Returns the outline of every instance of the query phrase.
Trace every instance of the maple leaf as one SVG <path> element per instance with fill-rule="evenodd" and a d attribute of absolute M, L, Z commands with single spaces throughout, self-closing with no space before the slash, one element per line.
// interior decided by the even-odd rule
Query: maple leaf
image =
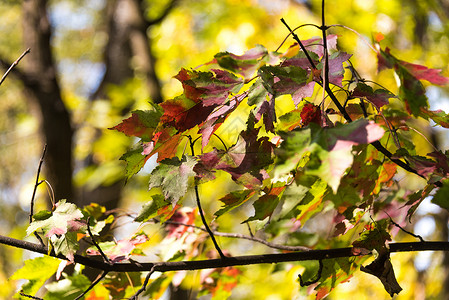
<path fill-rule="evenodd" d="M 234 267 L 227 267 L 223 268 L 210 270 L 203 270 L 202 275 L 201 273 L 202 283 L 201 281 L 202 289 L 199 295 L 205 295 L 207 292 L 212 294 L 212 299 L 215 300 L 224 299 L 228 299 L 231 295 L 232 289 L 238 285 L 240 275 L 242 272 Z"/>
<path fill-rule="evenodd" d="M 378 59 L 378 69 L 379 71 L 386 68 L 394 68 L 401 81 L 401 84 L 399 92 L 399 98 L 404 101 L 409 112 L 418 117 L 423 109 L 427 110 L 428 104 L 427 98 L 425 94 L 425 89 L 420 80 L 426 80 L 434 84 L 441 85 L 449 83 L 449 79 L 439 74 L 440 70 L 427 68 L 427 67 L 402 61 L 391 55 L 389 47 L 384 50 L 386 51 L 380 50 L 377 55 Z"/>
<path fill-rule="evenodd" d="M 272 162 L 273 143 L 269 142 L 267 137 L 257 138 L 259 130 L 254 128 L 254 116 L 251 115 L 247 130 L 240 133 L 237 143 L 228 149 L 227 151 L 214 148 L 214 150 L 199 156 L 199 162 L 195 170 L 199 178 L 208 176 L 216 170 L 222 170 L 231 174 L 233 180 L 243 184 L 245 187 L 250 188 L 260 185 L 267 175 L 264 168 Z"/>
<path fill-rule="evenodd" d="M 374 249 L 379 251 L 386 246 L 387 241 L 391 241 L 391 235 L 387 232 L 389 221 L 384 219 L 385 220 L 380 220 L 373 223 L 365 226 L 365 230 L 361 233 L 360 238 L 353 242 L 352 245 L 357 248 L 363 248 L 369 250 L 374 250 Z"/>
<path fill-rule="evenodd" d="M 250 199 L 256 192 L 255 190 L 245 189 L 246 190 L 233 191 L 218 200 L 224 203 L 223 207 L 220 210 L 215 213 L 215 215 L 217 218 L 231 210 L 237 207 L 238 207 Z"/>
<path fill-rule="evenodd" d="M 182 132 L 200 124 L 205 121 L 207 117 L 216 107 L 225 103 L 230 95 L 238 92 L 243 85 L 243 80 L 228 72 L 223 70 L 211 70 L 214 72 L 204 72 L 182 69 L 175 77 L 182 83 L 184 90 L 184 94 L 173 99 L 165 101 L 159 105 L 164 109 L 164 113 L 161 118 L 161 123 L 165 126 L 172 126 Z"/>
<path fill-rule="evenodd" d="M 445 77 L 440 74 L 441 70 L 437 69 L 431 69 L 421 65 L 409 63 L 408 62 L 400 61 L 401 65 L 407 69 L 414 77 L 420 80 L 423 79 L 428 81 L 433 84 L 440 85 L 444 85 L 449 83 L 449 78 Z"/>
<path fill-rule="evenodd" d="M 99 247 L 112 263 L 116 263 L 125 260 L 129 259 L 137 245 L 145 243 L 149 240 L 148 236 L 144 234 L 140 234 L 128 239 L 124 239 L 117 242 L 103 242 L 98 244 Z M 95 246 L 90 248 L 85 251 L 89 255 L 100 255 L 100 253 Z"/>
<path fill-rule="evenodd" d="M 321 124 L 321 111 L 320 107 L 315 105 L 311 103 L 305 103 L 302 109 L 300 114 L 301 122 L 302 126 L 306 126 L 310 123 L 312 122 L 319 125 Z"/>
<path fill-rule="evenodd" d="M 234 96 L 228 103 L 218 107 L 208 116 L 198 132 L 202 135 L 202 149 L 204 149 L 209 142 L 210 138 L 213 134 L 223 123 L 227 118 L 238 106 L 241 102 L 246 96 L 246 93 Z"/>
<path fill-rule="evenodd" d="M 177 157 L 163 160 L 160 165 L 155 168 L 152 173 L 149 182 L 149 189 L 156 187 L 160 187 L 166 199 L 174 205 L 177 203 L 180 198 L 184 196 L 187 190 L 189 178 L 195 175 L 193 168 L 197 164 L 197 160 L 193 156 L 184 155 L 180 161 Z"/>
<path fill-rule="evenodd" d="M 338 86 L 342 86 L 342 82 L 344 75 L 345 70 L 342 63 L 348 60 L 353 56 L 349 54 L 344 52 L 333 52 L 329 57 L 329 82 Z M 320 64 L 321 65 L 324 63 Z"/>
<path fill-rule="evenodd" d="M 274 96 L 289 94 L 293 94 L 299 90 L 302 90 L 307 85 L 309 77 L 307 70 L 295 65 L 282 64 L 277 66 L 264 66 L 259 69 L 258 73 L 262 81 L 261 82 L 267 91 Z"/>
<path fill-rule="evenodd" d="M 40 212 L 34 216 L 34 220 L 27 229 L 27 233 L 28 235 L 39 230 L 42 230 L 45 236 L 51 239 L 56 254 L 62 254 L 73 262 L 74 254 L 78 248 L 77 232 L 84 233 L 87 227 L 84 221 L 80 219 L 84 217 L 81 211 L 77 208 L 75 204 L 67 203 L 65 199 L 58 202 L 55 206 L 55 210 L 51 212 L 45 211 Z"/>
<path fill-rule="evenodd" d="M 449 184 L 448 180 L 444 180 L 446 181 L 443 181 L 443 186 L 439 188 L 433 197 L 431 202 L 449 211 L 449 203 L 447 195 L 448 195 L 449 191 Z"/>
<path fill-rule="evenodd" d="M 183 207 L 175 212 L 170 218 L 166 226 L 166 229 L 168 233 L 167 238 L 180 238 L 187 232 L 193 232 L 194 228 L 188 225 L 194 225 L 195 220 L 198 210 L 186 207 Z"/>
<path fill-rule="evenodd" d="M 449 128 L 449 115 L 444 112 L 445 111 L 439 110 L 431 111 L 424 107 L 421 107 L 421 111 L 424 116 L 431 119 L 437 124 L 445 128 Z"/>
<path fill-rule="evenodd" d="M 390 260 L 390 254 L 387 249 L 383 248 L 379 255 L 372 263 L 365 267 L 361 266 L 360 270 L 367 273 L 374 275 L 380 279 L 385 289 L 390 295 L 392 297 L 402 291 L 402 289 L 399 285 L 397 281 L 395 276 L 393 267 Z"/>
<path fill-rule="evenodd" d="M 103 286 L 108 290 L 112 299 L 121 299 L 125 298 L 126 292 L 127 287 L 135 287 L 141 285 L 141 278 L 140 273 L 136 272 L 124 273 L 126 272 L 118 272 L 112 276 L 106 276 L 104 280 Z M 104 297 L 100 299 L 105 299 Z"/>
<path fill-rule="evenodd" d="M 160 217 L 160 222 L 163 223 L 171 217 L 179 207 L 178 205 L 173 206 L 171 202 L 166 200 L 165 196 L 158 194 L 151 196 L 152 200 L 143 205 L 142 209 L 138 216 L 133 220 L 139 222 L 145 222 L 151 219 L 156 217 Z"/>
<path fill-rule="evenodd" d="M 383 89 L 378 89 L 374 91 L 373 88 L 361 82 L 358 82 L 358 84 L 352 93 L 352 97 L 365 98 L 368 100 L 372 103 L 379 109 L 383 106 L 388 104 L 390 98 L 396 98 L 396 96 L 395 96 L 389 92 Z"/>
<path fill-rule="evenodd" d="M 222 52 L 215 55 L 213 62 L 217 62 L 220 66 L 225 69 L 241 75 L 246 79 L 249 79 L 255 72 L 259 67 L 265 63 L 263 58 L 267 56 L 268 52 L 264 46 L 258 45 L 256 47 L 247 51 L 242 55 L 237 55 L 227 52 Z"/>
<path fill-rule="evenodd" d="M 307 163 L 305 169 L 306 174 L 312 174 L 318 176 L 328 183 L 335 193 L 346 170 L 353 163 L 353 156 L 351 152 L 353 145 L 363 144 L 367 144 L 377 140 L 383 136 L 384 130 L 374 122 L 362 119 L 356 121 L 348 124 L 338 124 L 333 128 L 322 128 L 313 123 L 309 124 L 309 127 L 295 130 L 291 132 L 281 132 L 280 135 L 284 141 L 281 146 L 277 151 L 278 161 L 276 168 L 277 174 L 285 173 L 296 169 L 299 162 L 307 156 Z"/>
<path fill-rule="evenodd" d="M 148 141 L 152 138 L 153 133 L 159 122 L 160 117 L 162 116 L 162 112 L 160 108 L 154 105 L 154 110 L 149 111 L 145 111 L 139 110 L 133 111 L 131 117 L 124 119 L 120 124 L 108 129 L 113 129 L 121 132 L 128 136 L 136 136 Z"/>
<path fill-rule="evenodd" d="M 321 273 L 321 277 L 320 282 L 315 288 L 316 293 L 316 299 L 318 300 L 322 299 L 328 295 L 336 286 L 340 284 L 348 281 L 358 269 L 360 264 L 368 258 L 364 257 L 357 257 L 355 258 L 341 258 L 326 260 L 323 261 L 323 269 Z"/>
<path fill-rule="evenodd" d="M 314 176 L 310 176 L 301 174 L 294 184 L 290 185 L 283 194 L 282 199 L 283 202 L 281 210 L 279 214 L 279 219 L 289 219 L 293 218 L 297 221 L 298 227 L 302 227 L 311 217 L 322 211 L 323 207 L 323 200 L 328 192 L 327 183 Z"/>
<path fill-rule="evenodd" d="M 256 200 L 253 204 L 255 210 L 255 214 L 251 217 L 244 221 L 245 222 L 256 220 L 263 220 L 272 215 L 280 200 L 282 195 L 286 188 L 285 183 L 279 183 L 269 187 L 267 187 L 263 190 L 264 194 Z"/>

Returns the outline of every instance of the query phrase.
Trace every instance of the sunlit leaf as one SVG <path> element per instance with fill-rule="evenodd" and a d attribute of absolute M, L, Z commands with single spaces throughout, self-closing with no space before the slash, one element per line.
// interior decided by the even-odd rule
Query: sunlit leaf
<path fill-rule="evenodd" d="M 193 169 L 197 162 L 195 158 L 186 155 L 180 160 L 176 157 L 170 159 L 166 159 L 161 162 L 160 165 L 155 168 L 151 175 L 149 183 L 149 189 L 156 187 L 160 187 L 166 199 L 172 203 L 173 205 L 177 203 L 180 198 L 184 196 L 187 190 L 189 178 L 195 175 Z"/>

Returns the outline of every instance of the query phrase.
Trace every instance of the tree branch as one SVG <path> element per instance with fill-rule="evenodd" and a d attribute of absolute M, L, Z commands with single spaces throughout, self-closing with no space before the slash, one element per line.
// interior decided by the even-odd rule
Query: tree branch
<path fill-rule="evenodd" d="M 8 75 L 18 64 L 24 56 L 30 52 L 30 48 L 28 48 L 28 49 L 24 51 L 16 61 L 10 65 L 10 66 L 2 77 L 0 81 L 0 85 L 2 84 Z M 4 65 L 4 61 L 2 61 L 3 66 Z"/>
<path fill-rule="evenodd" d="M 146 24 L 147 29 L 148 27 L 159 23 L 164 20 L 167 16 L 172 10 L 176 5 L 179 0 L 171 0 L 167 5 L 162 13 L 156 18 L 152 20 L 147 21 Z M 144 1 L 141 0 L 141 6 Z"/>
<path fill-rule="evenodd" d="M 340 248 L 321 250 L 315 250 L 296 252 L 269 254 L 240 256 L 226 257 L 226 259 L 218 259 L 187 261 L 163 262 L 137 263 L 122 263 L 110 264 L 91 258 L 79 255 L 75 255 L 74 262 L 97 269 L 109 272 L 140 272 L 154 270 L 154 271 L 163 272 L 187 270 L 196 270 L 234 266 L 288 262 L 318 260 L 358 256 L 363 256 L 355 253 L 354 248 L 348 247 L 346 248 Z M 391 253 L 398 252 L 425 251 L 449 251 L 449 242 L 437 241 L 432 242 L 418 242 L 390 243 L 389 248 Z M 0 235 L 0 244 L 3 244 L 47 255 L 61 259 L 67 260 L 66 257 L 52 253 L 48 254 L 48 249 L 41 245 L 11 238 Z"/>

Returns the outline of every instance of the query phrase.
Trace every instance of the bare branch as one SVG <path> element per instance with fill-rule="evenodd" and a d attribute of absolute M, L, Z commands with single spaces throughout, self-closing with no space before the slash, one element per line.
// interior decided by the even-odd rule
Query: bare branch
<path fill-rule="evenodd" d="M 32 221 L 33 216 L 34 212 L 34 202 L 37 189 L 37 188 L 40 184 L 39 179 L 42 166 L 46 152 L 47 148 L 47 147 L 46 143 L 44 146 L 42 155 L 40 159 L 36 176 L 36 179 L 34 187 L 30 204 L 29 223 L 33 222 Z M 37 232 L 34 232 L 35 237 L 37 238 L 42 246 L 46 246 L 45 245 L 42 239 Z M 24 56 L 24 55 L 25 54 L 21 55 Z"/>
<path fill-rule="evenodd" d="M 146 24 L 147 28 L 150 26 L 157 24 L 163 21 L 167 16 L 173 9 L 177 4 L 179 0 L 171 0 L 167 5 L 162 13 L 156 18 L 152 20 L 147 21 Z M 143 1 L 141 0 L 141 6 Z"/>
<path fill-rule="evenodd" d="M 24 56 L 30 52 L 30 48 L 28 48 L 28 49 L 24 51 L 18 59 L 13 63 L 12 63 L 8 69 L 5 73 L 0 80 L 0 86 L 9 74 L 14 68 L 14 67 L 18 65 L 18 64 Z"/>
<path fill-rule="evenodd" d="M 361 254 L 356 254 L 350 246 L 346 248 L 341 248 L 283 253 L 240 256 L 226 257 L 226 259 L 218 259 L 187 261 L 181 261 L 145 263 L 118 263 L 111 265 L 95 259 L 78 255 L 74 256 L 74 262 L 97 269 L 110 272 L 140 272 L 154 270 L 154 271 L 163 272 L 187 270 L 196 270 L 234 266 L 238 266 L 300 261 L 320 260 L 347 257 L 361 256 Z M 394 243 L 389 243 L 390 252 L 433 251 L 449 251 L 449 242 L 445 241 L 436 241 L 434 242 L 416 242 Z M 68 260 L 62 255 L 55 255 L 54 252 L 48 254 L 48 249 L 42 245 L 15 239 L 0 235 L 0 244 L 3 244 L 47 255 L 61 259 Z"/>

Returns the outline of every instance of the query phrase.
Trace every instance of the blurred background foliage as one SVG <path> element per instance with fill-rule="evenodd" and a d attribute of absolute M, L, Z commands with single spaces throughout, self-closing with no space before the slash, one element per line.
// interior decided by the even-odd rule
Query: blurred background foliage
<path fill-rule="evenodd" d="M 72 156 L 74 192 L 69 200 L 81 205 L 112 194 L 120 197 L 107 208 L 119 208 L 121 212 L 135 214 L 150 197 L 147 186 L 148 168 L 124 186 L 123 162 L 117 160 L 134 142 L 120 133 L 106 129 L 115 125 L 133 109 L 147 109 L 150 101 L 157 102 L 177 96 L 183 89 L 174 77 L 181 67 L 194 68 L 211 60 L 216 52 L 227 51 L 240 54 L 260 43 L 273 52 L 280 44 L 288 32 L 278 19 L 282 17 L 293 27 L 306 23 L 320 24 L 321 0 L 180 0 L 176 1 L 132 0 L 60 0 L 47 2 L 47 13 L 51 26 L 50 48 L 55 64 L 62 101 L 69 112 L 73 135 Z M 372 79 L 397 93 L 395 78 L 391 72 L 376 73 L 376 57 L 363 40 L 370 42 L 374 33 L 381 32 L 386 36 L 381 45 L 390 47 L 394 55 L 403 60 L 443 69 L 443 73 L 448 77 L 449 49 L 449 2 L 442 0 L 326 0 L 327 24 L 341 24 L 356 30 L 361 36 L 341 27 L 331 28 L 330 33 L 339 34 L 339 48 L 354 55 L 352 61 L 363 78 Z M 0 88 L 0 222 L 1 234 L 24 239 L 35 176 L 44 141 L 39 106 L 23 92 L 27 85 L 15 74 L 11 74 Z M 449 259 L 441 253 L 406 253 L 391 255 L 398 279 L 404 290 L 396 299 L 449 299 L 449 282 L 443 282 L 449 271 Z M 242 269 L 241 282 L 233 291 L 232 299 L 307 299 L 306 289 L 299 289 L 297 275 L 307 264 L 283 264 L 279 266 L 253 266 Z M 0 1 L 0 59 L 12 62 L 26 49 L 23 30 L 24 24 L 22 1 Z M 329 299 L 389 299 L 377 278 L 359 272 L 349 283 L 339 286 Z M 414 218 L 418 226 L 408 228 L 428 239 L 448 240 L 447 214 L 427 203 Z M 0 298 L 9 299 L 16 288 L 17 282 L 6 280 L 30 254 L 3 245 L 0 249 Z M 120 21 L 126 20 L 125 11 L 131 4 L 137 5 L 143 18 L 143 28 L 149 52 L 142 58 L 137 50 L 138 36 L 127 30 L 129 41 L 113 44 L 121 35 Z M 228 177 L 222 174 L 219 189 L 216 182 L 202 185 L 200 190 L 209 217 L 221 207 L 217 200 L 234 188 Z M 232 215 L 223 215 L 220 220 L 220 231 L 247 233 L 247 227 L 239 223 L 252 214 L 252 206 L 244 205 Z M 234 254 L 256 254 L 272 251 L 261 245 L 221 238 L 222 245 Z M 447 89 L 431 88 L 428 95 L 433 109 L 449 110 Z M 417 128 L 439 147 L 447 146 L 446 138 L 431 128 L 422 128 L 416 123 Z M 38 190 L 37 210 L 47 206 L 48 191 L 43 184 Z M 321 35 L 314 27 L 305 27 L 296 32 L 303 39 Z M 418 134 L 409 133 L 426 154 L 431 148 Z M 409 179 L 404 175 L 397 180 L 418 187 L 424 183 L 416 179 Z M 157 243 L 160 229 L 149 225 L 146 229 Z M 192 272 L 185 281 L 198 285 L 198 273 Z M 137 230 L 126 217 L 123 225 L 127 232 Z M 399 233 L 395 240 L 412 240 L 410 236 Z M 26 56 L 17 69 L 25 68 L 30 58 Z M 285 51 L 293 42 L 289 39 L 280 50 Z M 305 234 L 299 242 L 308 242 Z M 150 69 L 144 61 L 150 58 Z"/>

